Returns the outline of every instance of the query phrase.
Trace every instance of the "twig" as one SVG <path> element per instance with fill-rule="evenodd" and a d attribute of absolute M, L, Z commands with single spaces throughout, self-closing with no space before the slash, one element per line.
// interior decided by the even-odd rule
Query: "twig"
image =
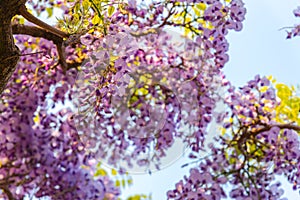
<path fill-rule="evenodd" d="M 14 198 L 12 193 L 8 188 L 7 186 L 2 186 L 1 188 L 7 196 L 9 200 L 15 200 L 15 198 Z"/>
<path fill-rule="evenodd" d="M 42 53 L 46 53 L 44 52 L 36 52 L 32 53 L 22 54 L 17 54 L 13 56 L 8 57 L 0 61 L 3 62 L 4 62 L 10 59 L 22 56 L 32 55 Z"/>

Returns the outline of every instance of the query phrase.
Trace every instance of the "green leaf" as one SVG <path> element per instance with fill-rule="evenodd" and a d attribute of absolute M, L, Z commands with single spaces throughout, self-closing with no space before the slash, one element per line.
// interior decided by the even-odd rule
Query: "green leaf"
<path fill-rule="evenodd" d="M 196 16 L 200 16 L 200 10 L 198 8 L 194 7 L 192 7 L 193 11 L 194 11 Z"/>
<path fill-rule="evenodd" d="M 95 176 L 106 176 L 107 174 L 107 173 L 104 169 L 100 168 L 101 169 L 98 169 L 94 175 Z"/>
<path fill-rule="evenodd" d="M 232 164 L 236 163 L 236 159 L 232 157 L 229 158 L 229 163 Z"/>
<path fill-rule="evenodd" d="M 74 9 L 75 13 L 78 13 L 80 10 L 80 4 L 78 3 L 76 3 Z"/>
<path fill-rule="evenodd" d="M 142 200 L 151 199 L 150 196 L 148 198 L 147 195 L 142 194 L 140 195 L 136 195 L 128 197 L 127 200 Z"/>
<path fill-rule="evenodd" d="M 114 14 L 115 7 L 113 6 L 109 6 L 108 11 L 108 16 L 112 16 L 113 12 Z"/>
<path fill-rule="evenodd" d="M 204 10 L 202 11 L 206 10 L 206 6 L 207 7 L 205 3 L 199 3 L 195 5 L 197 6 L 196 7 L 200 10 Z"/>
<path fill-rule="evenodd" d="M 117 171 L 114 169 L 112 169 L 111 172 L 112 175 L 115 176 L 117 175 Z"/>
<path fill-rule="evenodd" d="M 101 20 L 98 15 L 95 15 L 92 20 L 92 24 L 94 25 L 99 24 Z"/>
<path fill-rule="evenodd" d="M 289 97 L 292 95 L 292 91 L 291 90 L 287 85 L 280 83 L 279 82 L 276 86 L 277 92 L 277 96 L 283 101 L 288 101 Z"/>
<path fill-rule="evenodd" d="M 115 183 L 116 187 L 120 187 L 121 184 L 119 180 L 115 180 L 117 181 Z"/>
<path fill-rule="evenodd" d="M 87 0 L 84 0 L 82 3 L 83 8 L 84 10 L 88 10 L 88 8 L 89 8 L 91 3 Z"/>
<path fill-rule="evenodd" d="M 128 179 L 127 182 L 129 186 L 133 184 L 133 180 L 132 179 Z"/>
<path fill-rule="evenodd" d="M 50 18 L 53 14 L 53 8 L 46 8 L 46 10 L 48 14 L 48 18 Z"/>
<path fill-rule="evenodd" d="M 25 20 L 22 16 L 19 21 L 20 24 L 24 24 L 25 22 Z"/>

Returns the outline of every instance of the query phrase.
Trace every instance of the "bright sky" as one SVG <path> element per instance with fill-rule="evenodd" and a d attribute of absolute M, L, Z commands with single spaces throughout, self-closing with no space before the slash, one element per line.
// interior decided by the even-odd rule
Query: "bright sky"
<path fill-rule="evenodd" d="M 278 31 L 280 28 L 290 26 L 300 22 L 300 18 L 298 19 L 294 17 L 292 12 L 300 3 L 296 0 L 283 1 L 281 0 L 262 0 L 258 1 L 250 0 L 244 0 L 247 10 L 246 18 L 242 32 L 237 33 L 235 32 L 230 33 L 228 38 L 230 43 L 229 51 L 230 57 L 230 61 L 225 67 L 225 72 L 228 79 L 237 86 L 241 86 L 251 79 L 257 74 L 266 75 L 273 75 L 278 81 L 294 85 L 299 84 L 300 68 L 300 37 L 289 40 L 285 40 L 286 34 L 285 30 Z M 151 175 L 133 175 L 133 186 L 123 192 L 123 198 L 128 197 L 129 194 L 137 194 L 141 193 L 148 194 L 152 193 L 153 200 L 162 200 L 166 199 L 166 191 L 174 188 L 175 183 L 188 173 L 188 168 L 182 169 L 180 166 L 188 161 L 184 159 L 179 159 L 176 163 L 169 167 Z M 289 185 L 285 182 L 282 182 L 285 188 L 285 192 L 284 196 L 291 200 L 298 199 L 299 197 L 298 193 L 291 190 Z"/>
<path fill-rule="evenodd" d="M 225 68 L 228 79 L 234 83 L 239 85 L 243 84 L 248 80 L 258 74 L 267 75 L 271 75 L 271 74 L 279 80 L 288 84 L 297 84 L 299 83 L 298 79 L 300 70 L 299 68 L 300 58 L 299 54 L 300 48 L 300 38 L 298 37 L 291 40 L 286 40 L 286 30 L 278 30 L 281 28 L 291 26 L 297 23 L 300 23 L 300 18 L 295 18 L 292 12 L 297 6 L 300 6 L 300 2 L 296 0 L 283 1 L 279 0 L 262 0 L 258 1 L 250 0 L 244 0 L 247 10 L 246 18 L 242 32 L 230 34 L 228 38 L 230 42 L 230 61 Z"/>

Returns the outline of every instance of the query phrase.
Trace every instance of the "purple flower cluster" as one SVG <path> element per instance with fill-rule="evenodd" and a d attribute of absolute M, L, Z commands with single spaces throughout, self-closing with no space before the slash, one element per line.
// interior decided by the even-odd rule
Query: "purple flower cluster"
<path fill-rule="evenodd" d="M 201 17 L 207 23 L 212 24 L 212 29 L 198 23 L 196 36 L 191 40 L 185 38 L 183 50 L 177 44 L 176 33 L 162 29 L 168 26 L 175 26 L 187 28 L 188 24 L 184 23 L 177 24 L 171 20 L 173 15 L 179 12 L 183 5 L 173 2 L 154 2 L 150 5 L 144 4 L 135 7 L 136 2 L 130 1 L 125 11 L 117 11 L 111 17 L 114 24 L 110 24 L 108 35 L 96 41 L 88 34 L 82 37 L 82 42 L 96 47 L 83 69 L 83 73 L 78 77 L 76 105 L 80 107 L 77 119 L 77 128 L 86 146 L 97 158 L 106 160 L 109 164 L 120 168 L 120 161 L 127 162 L 127 166 L 132 167 L 135 160 L 140 165 L 147 167 L 154 163 L 158 170 L 161 166 L 160 159 L 166 155 L 166 150 L 172 147 L 176 138 L 181 139 L 195 152 L 199 152 L 202 147 L 207 130 L 207 126 L 211 122 L 213 109 L 218 98 L 213 91 L 217 90 L 221 83 L 217 78 L 221 74 L 220 70 L 228 60 L 228 44 L 225 38 L 228 29 L 240 30 L 241 22 L 244 18 L 245 10 L 241 1 L 231 1 L 230 3 L 217 1 L 206 1 L 207 8 Z M 186 2 L 189 8 L 200 2 Z"/>
<path fill-rule="evenodd" d="M 288 31 L 287 34 L 287 39 L 291 39 L 292 38 L 300 35 L 300 25 L 296 25 L 290 30 L 292 31 Z M 296 17 L 300 17 L 300 6 L 296 8 L 293 12 L 293 13 L 295 16 Z"/>
<path fill-rule="evenodd" d="M 72 118 L 73 114 L 71 110 L 57 105 L 62 103 L 65 104 L 70 100 L 71 96 L 70 89 L 74 83 L 77 74 L 74 69 L 68 71 L 66 75 L 61 68 L 56 65 L 57 54 L 56 49 L 53 43 L 43 39 L 34 39 L 30 37 L 20 36 L 16 36 L 17 44 L 22 50 L 22 54 L 31 53 L 32 50 L 39 52 L 44 52 L 21 57 L 21 60 L 7 88 L 1 96 L 0 115 L 0 141 L 1 145 L 0 156 L 0 187 L 8 189 L 14 196 L 14 198 L 21 199 L 27 194 L 34 192 L 35 197 L 43 197 L 47 196 L 53 199 L 102 199 L 106 196 L 110 196 L 112 200 L 119 194 L 119 190 L 115 188 L 107 179 L 107 177 L 93 178 L 93 171 L 83 168 L 85 157 L 83 146 L 77 132 Z M 5 198 L 5 192 L 0 195 Z"/>
<path fill-rule="evenodd" d="M 212 110 L 215 102 L 210 93 L 217 84 L 213 85 L 214 77 L 211 64 L 198 60 L 199 64 L 193 62 L 198 58 L 192 55 L 200 48 L 195 42 L 189 42 L 184 50 L 177 52 L 171 39 L 167 32 L 162 32 L 148 35 L 142 38 L 136 38 L 116 27 L 115 32 L 112 26 L 110 35 L 99 42 L 99 50 L 91 54 L 91 58 L 83 68 L 84 73 L 78 77 L 78 96 L 76 104 L 82 108 L 77 119 L 78 124 L 77 128 L 82 133 L 81 137 L 89 149 L 97 148 L 97 157 L 103 159 L 107 157 L 109 163 L 117 167 L 121 160 L 127 161 L 129 166 L 134 159 L 141 165 L 148 165 L 152 162 L 157 162 L 165 155 L 165 151 L 172 146 L 175 138 L 181 138 L 190 145 L 194 151 L 198 152 L 206 134 L 206 128 L 211 119 Z M 139 158 L 139 155 L 153 151 L 152 145 L 156 147 L 151 159 Z M 109 65 L 115 54 L 119 55 L 113 66 Z M 190 132 L 182 130 L 183 125 L 194 131 Z M 129 145 L 134 148 L 131 152 L 127 150 Z"/>
<path fill-rule="evenodd" d="M 211 154 L 204 158 L 200 158 L 197 156 L 192 157 L 198 159 L 200 164 L 191 170 L 190 176 L 184 178 L 185 182 L 179 182 L 174 190 L 168 191 L 168 199 L 220 199 L 228 196 L 232 199 L 279 199 L 283 194 L 283 190 L 275 178 L 276 175 L 284 175 L 291 184 L 294 190 L 298 190 L 300 177 L 299 168 L 300 154 L 299 137 L 297 132 L 300 128 L 292 122 L 285 124 L 281 124 L 275 121 L 276 114 L 275 109 L 280 103 L 275 97 L 275 89 L 267 78 L 256 76 L 254 80 L 249 81 L 245 86 L 237 90 L 229 84 L 227 84 L 228 92 L 224 100 L 228 108 L 226 113 L 221 113 L 216 117 L 218 122 L 223 126 L 224 134 L 215 138 L 215 145 L 210 144 Z M 224 193 L 225 188 L 229 190 L 229 194 Z M 206 178 L 209 180 L 202 180 Z"/>

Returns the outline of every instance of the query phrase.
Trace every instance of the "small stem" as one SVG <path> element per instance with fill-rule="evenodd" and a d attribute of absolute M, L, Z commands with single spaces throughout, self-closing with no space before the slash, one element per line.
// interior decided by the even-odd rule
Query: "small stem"
<path fill-rule="evenodd" d="M 247 175 L 250 181 L 254 186 L 256 191 L 257 191 L 258 199 L 258 200 L 262 200 L 259 190 L 256 183 L 250 174 L 246 169 L 245 172 Z"/>
<path fill-rule="evenodd" d="M 16 58 L 22 56 L 32 55 L 37 54 L 44 53 L 46 52 L 34 52 L 34 53 L 20 54 L 19 54 L 12 56 L 6 58 L 0 61 L 1 62 L 3 62 L 13 58 Z"/>
<path fill-rule="evenodd" d="M 7 196 L 9 200 L 15 200 L 15 197 L 14 199 L 13 195 L 9 189 L 5 186 L 1 187 L 1 188 L 3 191 Z"/>

